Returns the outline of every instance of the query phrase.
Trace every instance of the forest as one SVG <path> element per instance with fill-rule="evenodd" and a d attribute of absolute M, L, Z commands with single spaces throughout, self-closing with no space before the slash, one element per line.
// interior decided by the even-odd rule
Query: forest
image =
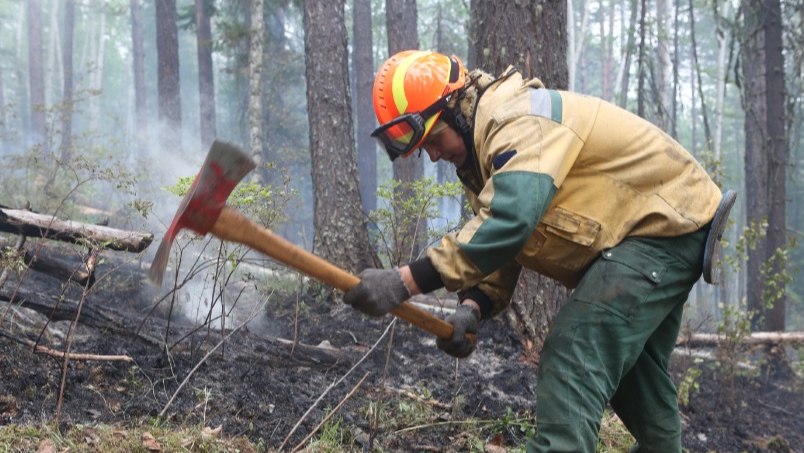
<path fill-rule="evenodd" d="M 480 329 L 478 351 L 467 361 L 449 361 L 436 348 L 432 330 L 406 318 L 366 319 L 340 301 L 356 274 L 367 267 L 397 267 L 419 258 L 447 232 L 459 229 L 472 214 L 452 165 L 420 153 L 391 162 L 370 135 L 378 125 L 371 102 L 374 77 L 381 62 L 400 50 L 425 49 L 459 57 L 466 67 L 500 75 L 509 65 L 552 88 L 598 97 L 647 119 L 685 147 L 723 189 L 738 193 L 725 233 L 717 286 L 698 281 L 685 308 L 676 369 L 687 451 L 804 451 L 804 422 L 797 407 L 804 403 L 804 280 L 798 275 L 804 256 L 798 243 L 804 230 L 804 177 L 797 164 L 803 160 L 804 1 L 798 0 L 565 0 L 559 1 L 409 0 L 0 0 L 0 247 L 0 432 L 1 451 L 284 451 L 435 451 L 521 451 L 536 427 L 532 412 L 540 345 L 569 290 L 539 274 L 524 272 L 509 309 Z M 228 206 L 283 242 L 284 252 L 184 231 L 171 244 L 166 233 L 210 150 L 222 142 L 239 148 L 255 164 L 227 199 Z M 614 415 L 606 414 L 597 451 L 627 451 L 633 441 Z M 441 318 L 455 310 L 456 296 L 441 290 L 410 301 L 428 317 Z M 160 243 L 169 245 L 164 283 L 156 286 L 147 278 Z M 307 257 L 313 272 L 288 260 L 297 253 Z"/>

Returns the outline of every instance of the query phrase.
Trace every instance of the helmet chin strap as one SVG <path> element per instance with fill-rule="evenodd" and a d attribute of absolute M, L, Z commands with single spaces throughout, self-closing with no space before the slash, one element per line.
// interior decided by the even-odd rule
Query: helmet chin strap
<path fill-rule="evenodd" d="M 462 139 L 466 148 L 468 154 L 473 156 L 475 152 L 474 147 L 474 140 L 472 131 L 472 127 L 467 121 L 465 116 L 462 112 L 460 106 L 461 99 L 465 96 L 465 94 L 462 89 L 459 93 L 456 93 L 456 101 L 453 108 L 445 108 L 442 113 L 441 117 L 449 127 L 455 130 Z"/>

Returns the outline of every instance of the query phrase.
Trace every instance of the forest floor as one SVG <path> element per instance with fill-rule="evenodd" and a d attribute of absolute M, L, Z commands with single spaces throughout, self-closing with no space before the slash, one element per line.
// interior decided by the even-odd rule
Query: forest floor
<path fill-rule="evenodd" d="M 288 451 L 301 444 L 308 451 L 381 451 L 385 452 L 520 451 L 532 429 L 537 367 L 524 360 L 522 348 L 502 320 L 487 320 L 481 327 L 477 352 L 460 362 L 438 351 L 431 335 L 401 322 L 389 329 L 390 318 L 369 320 L 344 305 L 300 294 L 276 292 L 267 297 L 266 309 L 199 364 L 221 339 L 221 332 L 204 328 L 188 336 L 189 324 L 171 321 L 168 348 L 143 339 L 145 334 L 161 339 L 169 329 L 164 321 L 144 324 L 138 335 L 136 329 L 148 312 L 156 291 L 137 278 L 122 287 L 119 279 L 115 288 L 98 288 L 85 302 L 86 307 L 112 307 L 134 320 L 129 326 L 82 326 L 75 332 L 71 352 L 130 355 L 134 362 L 70 360 L 67 371 L 57 431 L 65 434 L 76 427 L 112 426 L 121 431 L 138 427 L 205 427 L 223 437 L 249 440 L 238 451 Z M 726 377 L 717 362 L 678 350 L 672 366 L 679 386 L 689 389 L 689 403 L 682 409 L 683 444 L 687 452 L 804 452 L 804 382 L 792 372 L 775 378 L 742 368 Z M 20 427 L 53 423 L 56 417 L 62 376 L 62 361 L 33 351 L 30 347 L 0 335 L 0 451 L 47 451 L 30 436 L 17 436 Z M 2 327 L 5 332 L 35 340 L 46 317 L 15 305 Z M 50 327 L 41 344 L 61 350 L 67 320 Z M 240 300 L 259 299 L 260 292 L 244 287 Z M 600 447 L 598 451 L 626 451 L 629 438 L 618 447 Z M 162 439 L 162 449 L 144 447 L 139 451 L 172 451 Z M 61 285 L 53 282 L 49 291 L 57 298 Z M 203 451 L 185 444 L 174 451 Z M 331 412 L 335 412 L 320 430 L 316 428 Z M 312 432 L 318 444 L 304 439 Z M 0 301 L 0 316 L 9 306 Z M 296 339 L 297 343 L 279 341 L 275 338 Z M 94 437 L 84 434 L 87 444 Z"/>

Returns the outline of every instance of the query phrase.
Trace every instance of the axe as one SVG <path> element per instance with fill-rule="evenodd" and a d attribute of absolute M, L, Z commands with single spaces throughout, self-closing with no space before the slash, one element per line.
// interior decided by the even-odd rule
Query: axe
<path fill-rule="evenodd" d="M 226 200 L 239 181 L 257 165 L 237 146 L 215 140 L 196 178 L 183 198 L 170 226 L 167 230 L 153 260 L 149 273 L 149 279 L 156 285 L 162 284 L 172 244 L 180 230 L 189 229 L 203 236 L 209 233 L 223 240 L 235 242 L 251 247 L 307 275 L 343 291 L 348 291 L 360 282 L 359 278 L 323 259 L 293 244 L 249 219 L 240 211 L 226 205 Z M 451 339 L 453 332 L 453 325 L 408 303 L 404 302 L 389 313 L 443 339 Z M 467 333 L 467 337 L 476 344 L 476 335 Z"/>

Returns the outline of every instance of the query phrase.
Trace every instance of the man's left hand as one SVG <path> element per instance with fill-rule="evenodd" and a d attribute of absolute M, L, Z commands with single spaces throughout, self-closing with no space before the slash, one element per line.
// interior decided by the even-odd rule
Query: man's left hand
<path fill-rule="evenodd" d="M 410 292 L 404 282 L 400 273 L 397 269 L 366 269 L 357 276 L 362 280 L 359 284 L 345 293 L 343 300 L 354 308 L 368 315 L 378 317 L 384 315 L 397 307 L 411 296 Z"/>
<path fill-rule="evenodd" d="M 446 318 L 446 321 L 453 325 L 453 337 L 449 340 L 436 339 L 437 347 L 450 355 L 457 358 L 464 358 L 468 356 L 475 350 L 476 346 L 473 342 L 466 337 L 466 333 L 477 333 L 478 327 L 481 317 L 480 312 L 475 308 L 467 304 L 462 304 L 457 308 L 455 312 Z"/>

